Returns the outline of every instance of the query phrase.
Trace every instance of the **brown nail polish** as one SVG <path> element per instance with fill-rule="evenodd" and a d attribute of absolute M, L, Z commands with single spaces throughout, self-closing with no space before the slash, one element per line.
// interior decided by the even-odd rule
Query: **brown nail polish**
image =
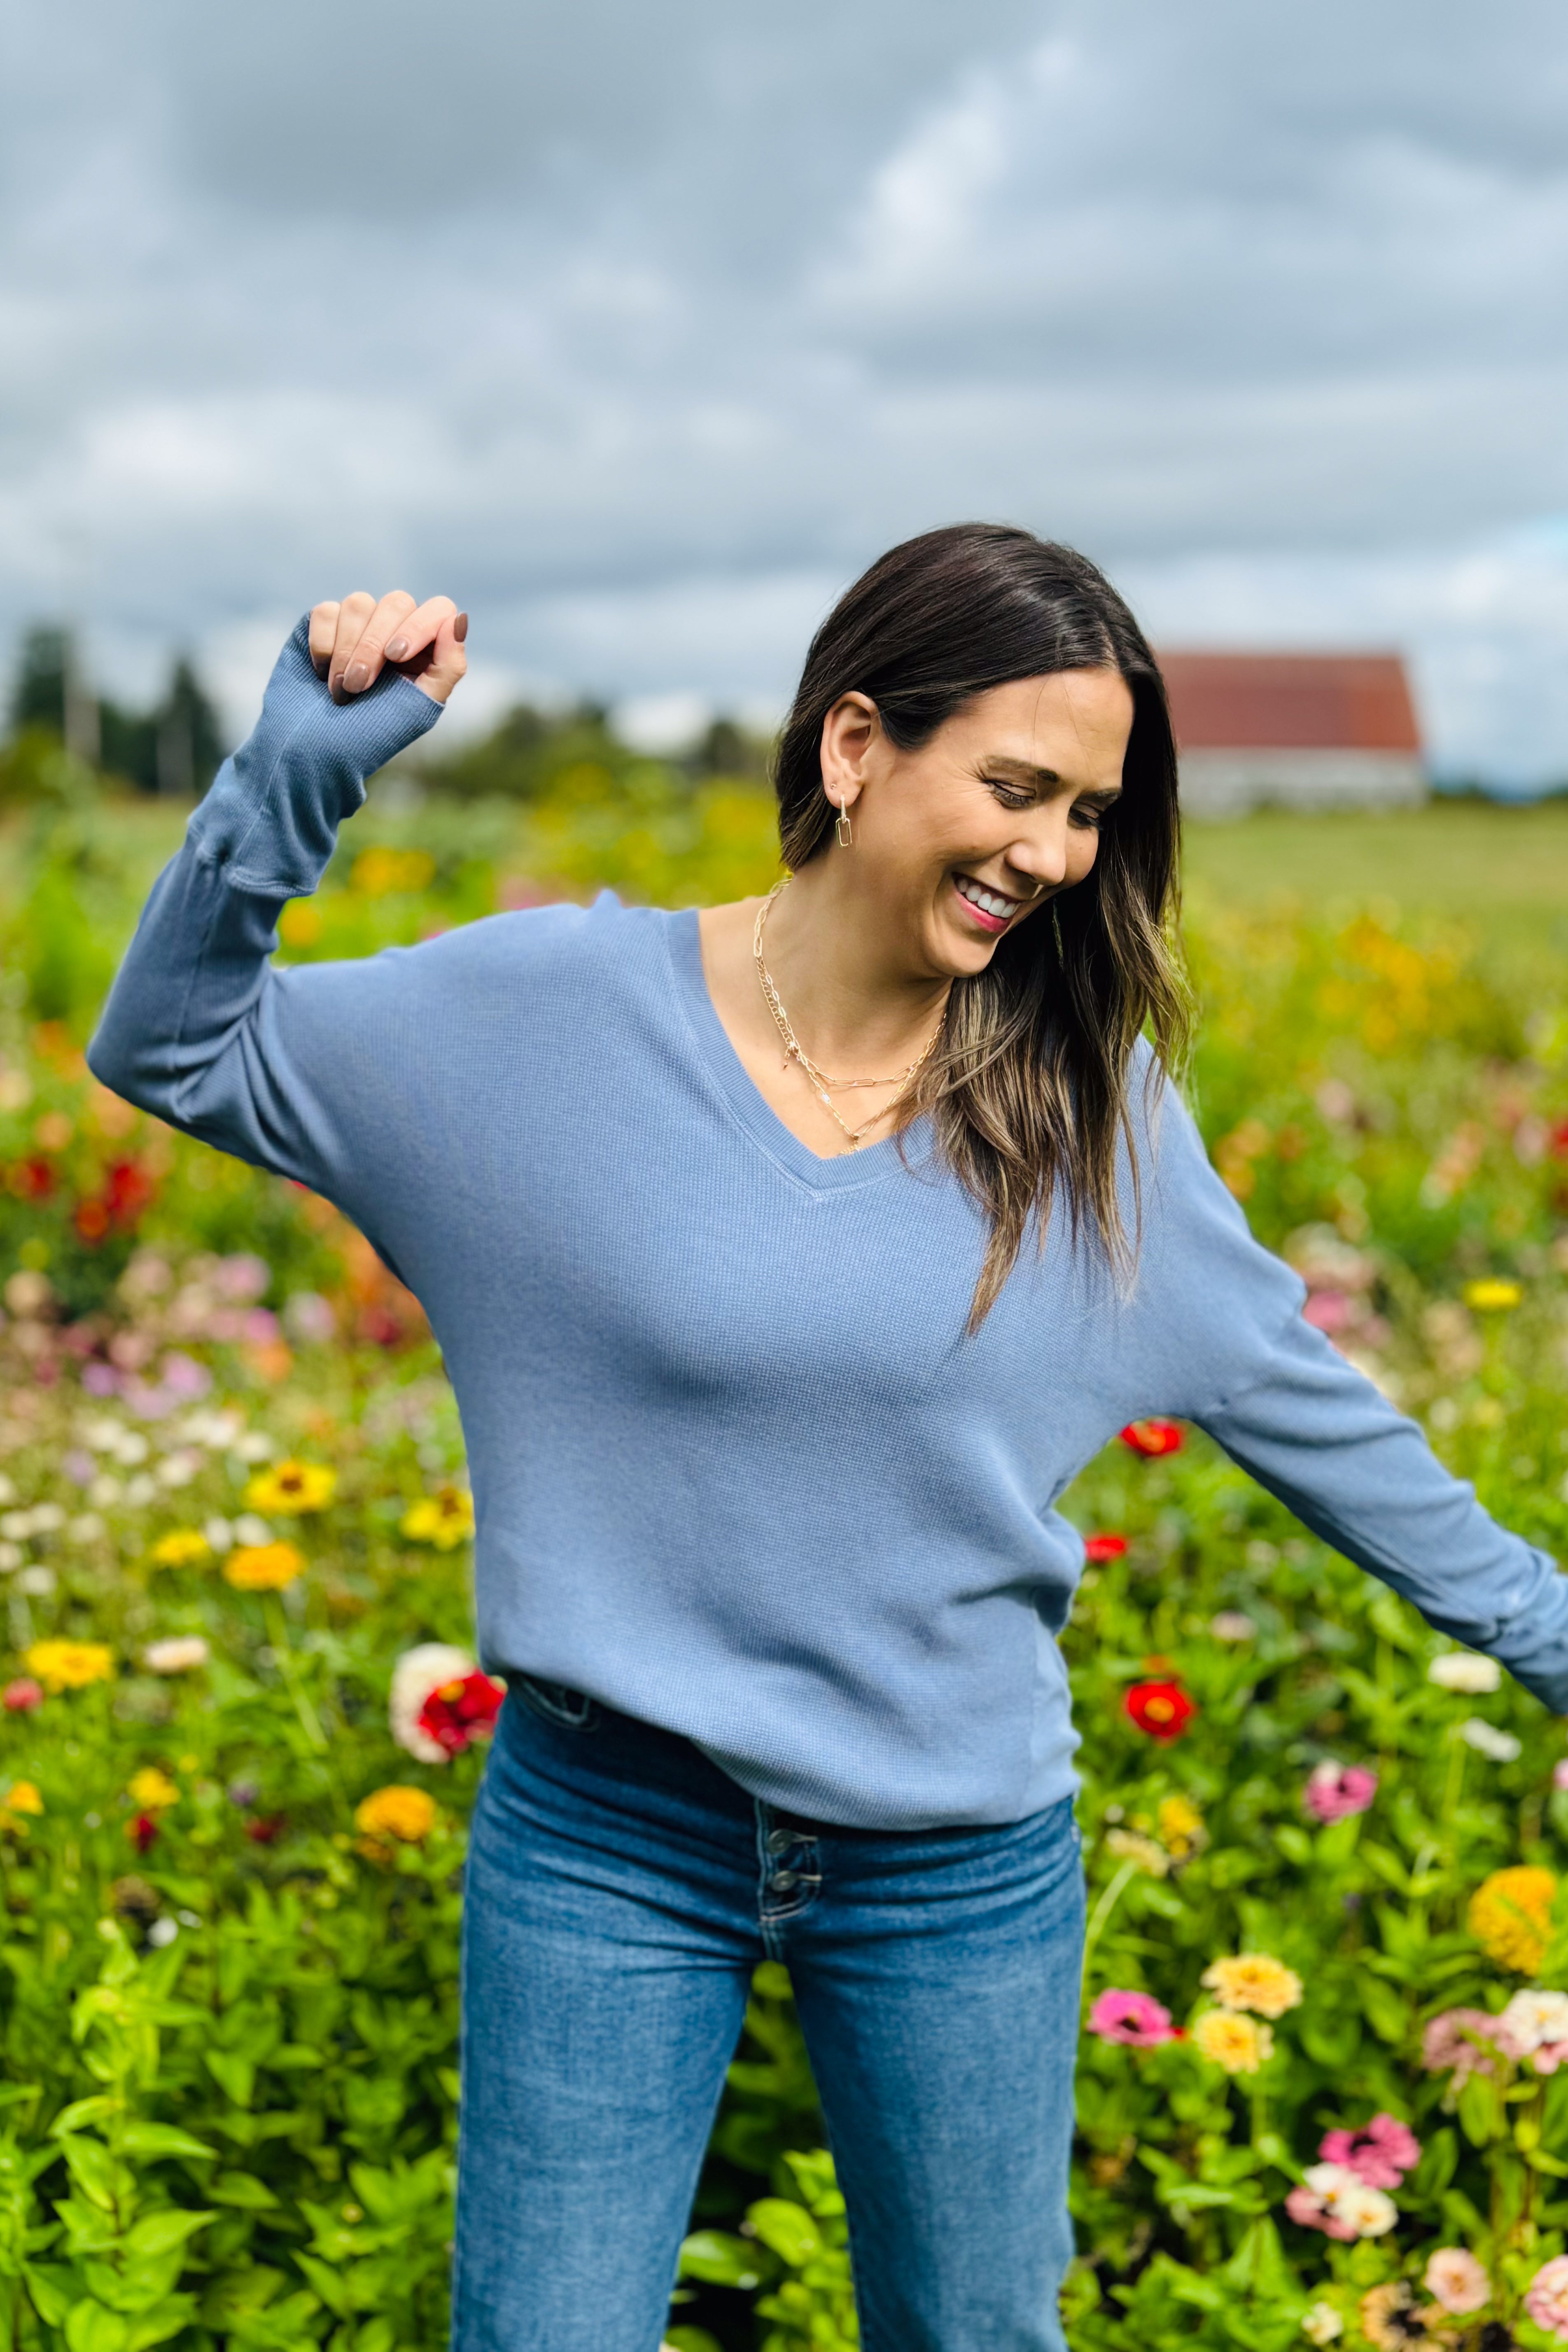
<path fill-rule="evenodd" d="M 394 663 L 400 662 L 406 658 L 409 651 L 407 640 L 399 635 L 390 642 L 385 648 L 385 657 Z"/>
<path fill-rule="evenodd" d="M 349 666 L 344 674 L 342 683 L 345 691 L 352 694 L 361 691 L 369 680 L 368 666 L 363 661 L 355 661 Z"/>
<path fill-rule="evenodd" d="M 456 616 L 453 625 L 454 639 L 459 644 L 465 643 L 468 626 L 468 616 L 465 611 Z"/>

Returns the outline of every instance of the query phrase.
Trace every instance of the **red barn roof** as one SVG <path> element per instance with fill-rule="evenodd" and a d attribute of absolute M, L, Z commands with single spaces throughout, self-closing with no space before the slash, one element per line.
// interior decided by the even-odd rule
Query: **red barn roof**
<path fill-rule="evenodd" d="M 1420 739 L 1404 663 L 1398 655 L 1174 652 L 1160 656 L 1178 741 L 1184 750 L 1323 749 L 1419 753 Z"/>

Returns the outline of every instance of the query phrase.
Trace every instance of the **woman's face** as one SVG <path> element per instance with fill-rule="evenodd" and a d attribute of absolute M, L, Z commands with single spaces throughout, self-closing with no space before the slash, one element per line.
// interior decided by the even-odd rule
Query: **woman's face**
<path fill-rule="evenodd" d="M 879 923 L 889 922 L 910 971 L 957 979 L 984 970 L 1003 936 L 1087 876 L 1095 861 L 1100 825 L 1121 793 L 1122 766 L 1134 714 L 1131 691 L 1115 669 L 1060 672 L 1002 685 L 973 696 L 919 750 L 900 752 L 887 738 L 867 697 L 846 695 L 827 716 L 823 737 L 824 789 L 832 803 L 848 800 L 855 846 L 823 854 L 859 862 L 856 880 L 870 887 Z"/>

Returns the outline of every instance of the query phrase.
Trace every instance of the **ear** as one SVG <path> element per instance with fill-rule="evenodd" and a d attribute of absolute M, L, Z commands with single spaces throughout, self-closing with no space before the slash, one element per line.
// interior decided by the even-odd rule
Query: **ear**
<path fill-rule="evenodd" d="M 825 717 L 821 739 L 820 763 L 825 794 L 837 810 L 853 808 L 866 782 L 868 763 L 884 739 L 876 703 L 857 690 L 840 697 Z"/>

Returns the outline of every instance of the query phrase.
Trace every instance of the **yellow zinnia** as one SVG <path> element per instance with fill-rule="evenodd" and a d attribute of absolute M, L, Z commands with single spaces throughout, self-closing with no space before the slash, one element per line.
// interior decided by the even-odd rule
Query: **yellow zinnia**
<path fill-rule="evenodd" d="M 1272 2028 L 1229 2010 L 1216 2009 L 1201 2015 L 1193 2030 L 1193 2042 L 1201 2054 L 1231 2074 L 1256 2073 L 1273 2054 Z"/>
<path fill-rule="evenodd" d="M 195 1528 L 185 1528 L 169 1531 L 152 1546 L 151 1558 L 155 1564 L 176 1569 L 195 1563 L 210 1555 L 211 1547 L 205 1536 Z"/>
<path fill-rule="evenodd" d="M 1166 1797 L 1160 1801 L 1157 1811 L 1158 1834 L 1174 1861 L 1187 1859 L 1207 1841 L 1202 1813 L 1185 1797 L 1178 1794 Z"/>
<path fill-rule="evenodd" d="M 47 1639 L 33 1643 L 24 1654 L 23 1664 L 51 1695 L 81 1688 L 111 1677 L 114 1670 L 113 1653 L 107 1644 L 65 1639 Z"/>
<path fill-rule="evenodd" d="M 368 1841 L 378 1842 L 390 1837 L 405 1843 L 419 1843 L 431 1832 L 437 1820 L 437 1808 L 431 1797 L 420 1788 L 393 1783 L 377 1790 L 363 1800 L 355 1811 L 355 1823 Z"/>
<path fill-rule="evenodd" d="M 157 1767 L 146 1767 L 137 1771 L 129 1781 L 127 1792 L 132 1803 L 142 1811 L 156 1811 L 178 1803 L 180 1793 L 177 1785 Z"/>
<path fill-rule="evenodd" d="M 1515 1866 L 1494 1873 L 1485 1880 L 1471 1899 L 1468 1913 L 1470 1930 L 1492 1959 L 1521 1974 L 1533 1976 L 1541 1967 L 1548 1943 L 1557 1882 L 1552 1873 L 1541 1866 Z"/>
<path fill-rule="evenodd" d="M 225 1580 L 238 1591 L 276 1591 L 284 1589 L 299 1576 L 305 1565 L 304 1557 L 293 1544 L 281 1540 L 264 1545 L 241 1547 L 232 1551 L 225 1561 L 222 1571 Z"/>
<path fill-rule="evenodd" d="M 467 1490 L 446 1485 L 436 1495 L 422 1499 L 411 1507 L 400 1522 L 401 1532 L 411 1540 L 429 1543 L 445 1551 L 471 1538 L 476 1521 L 471 1496 Z"/>
<path fill-rule="evenodd" d="M 1505 1278 L 1485 1277 L 1473 1280 L 1464 1285 L 1464 1302 L 1473 1310 L 1479 1312 L 1497 1312 L 1513 1308 L 1521 1303 L 1522 1297 L 1521 1285 Z"/>
<path fill-rule="evenodd" d="M 325 1465 L 289 1459 L 258 1472 L 249 1481 L 243 1495 L 247 1507 L 265 1514 L 293 1516 L 322 1510 L 331 1502 L 337 1482 L 337 1472 Z"/>
<path fill-rule="evenodd" d="M 22 1779 L 13 1783 L 0 1802 L 0 1832 L 11 1832 L 20 1836 L 26 1835 L 26 1823 L 22 1815 L 40 1816 L 45 1811 L 41 1797 L 35 1784 Z"/>
<path fill-rule="evenodd" d="M 1278 2018 L 1299 2004 L 1304 1992 L 1300 1977 L 1272 1957 L 1261 1954 L 1244 1954 L 1218 1958 L 1205 1972 L 1200 1981 L 1215 1993 L 1223 2009 L 1228 2011 L 1251 2011 L 1267 2018 Z"/>

